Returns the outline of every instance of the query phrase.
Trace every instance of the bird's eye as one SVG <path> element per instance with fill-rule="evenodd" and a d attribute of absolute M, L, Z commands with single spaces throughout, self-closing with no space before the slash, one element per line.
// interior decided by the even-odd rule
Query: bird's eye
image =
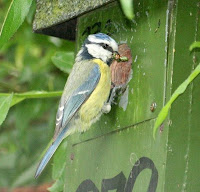
<path fill-rule="evenodd" d="M 106 49 L 108 48 L 108 45 L 107 44 L 103 44 L 103 48 Z"/>

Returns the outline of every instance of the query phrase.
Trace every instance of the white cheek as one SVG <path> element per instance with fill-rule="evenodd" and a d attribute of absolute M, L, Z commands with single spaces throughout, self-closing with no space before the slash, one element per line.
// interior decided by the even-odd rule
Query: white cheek
<path fill-rule="evenodd" d="M 87 44 L 86 46 L 88 49 L 89 54 L 96 58 L 102 59 L 105 63 L 108 59 L 110 59 L 112 55 L 112 54 L 111 52 L 106 50 L 102 47 L 100 45 L 92 44 Z"/>
<path fill-rule="evenodd" d="M 111 42 L 111 47 L 112 47 L 114 51 L 118 51 L 118 44 L 114 41 Z"/>

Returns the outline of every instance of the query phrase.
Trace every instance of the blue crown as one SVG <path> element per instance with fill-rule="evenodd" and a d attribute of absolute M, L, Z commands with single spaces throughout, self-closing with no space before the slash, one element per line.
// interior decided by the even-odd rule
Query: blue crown
<path fill-rule="evenodd" d="M 111 39 L 111 37 L 103 33 L 96 33 L 98 34 L 93 34 L 95 37 L 101 39 L 110 41 Z"/>

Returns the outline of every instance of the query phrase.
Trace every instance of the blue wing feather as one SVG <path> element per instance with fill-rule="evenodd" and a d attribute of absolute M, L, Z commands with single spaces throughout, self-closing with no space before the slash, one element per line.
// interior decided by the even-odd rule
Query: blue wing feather
<path fill-rule="evenodd" d="M 68 126 L 67 126 L 63 129 L 62 130 L 56 139 L 47 150 L 43 158 L 39 164 L 35 174 L 35 178 L 37 178 L 41 173 L 44 169 L 51 158 L 62 141 L 64 137 L 63 136 L 66 132 L 66 131 L 68 128 Z"/>
<path fill-rule="evenodd" d="M 87 99 L 93 91 L 97 85 L 99 81 L 101 75 L 100 72 L 99 67 L 98 65 L 94 65 L 88 77 L 72 94 L 64 106 L 64 111 L 62 119 L 62 127 L 59 131 L 55 138 L 53 143 L 52 144 L 47 150 L 43 158 L 39 164 L 35 175 L 36 179 L 41 173 L 46 166 L 49 161 L 64 138 L 66 133 L 70 126 L 69 123 L 71 119 L 78 110 L 80 107 Z"/>
<path fill-rule="evenodd" d="M 74 114 L 77 110 L 84 102 L 89 96 L 93 91 L 97 84 L 100 78 L 100 73 L 99 66 L 97 65 L 95 65 L 87 79 L 79 88 L 74 91 L 72 95 L 66 103 L 64 107 L 64 112 L 62 122 L 62 124 L 60 125 L 64 126 L 68 121 Z"/>

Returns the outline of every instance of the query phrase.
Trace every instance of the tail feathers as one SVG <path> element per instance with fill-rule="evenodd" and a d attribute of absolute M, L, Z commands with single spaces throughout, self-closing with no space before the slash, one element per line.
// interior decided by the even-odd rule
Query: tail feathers
<path fill-rule="evenodd" d="M 37 178 L 42 172 L 46 166 L 47 164 L 50 160 L 53 155 L 60 144 L 65 137 L 65 133 L 66 133 L 68 127 L 65 127 L 60 133 L 57 137 L 56 139 L 47 150 L 47 151 L 44 156 L 40 163 L 39 164 L 35 174 L 35 178 Z"/>

